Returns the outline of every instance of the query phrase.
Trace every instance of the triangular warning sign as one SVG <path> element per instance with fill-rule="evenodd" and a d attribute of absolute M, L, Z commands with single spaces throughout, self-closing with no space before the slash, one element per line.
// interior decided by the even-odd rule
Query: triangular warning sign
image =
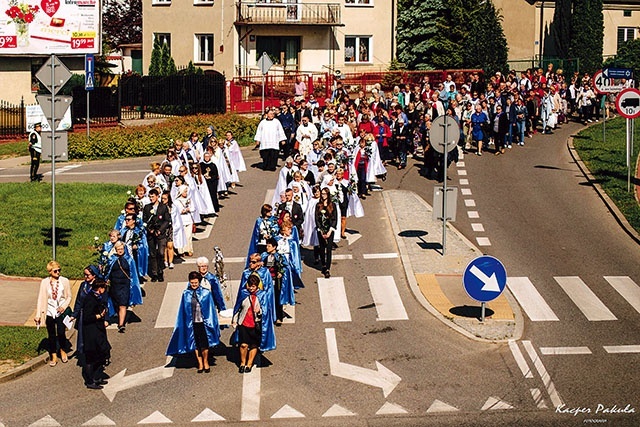
<path fill-rule="evenodd" d="M 93 89 L 94 87 L 94 81 L 93 74 L 87 74 L 86 83 L 86 89 Z"/>

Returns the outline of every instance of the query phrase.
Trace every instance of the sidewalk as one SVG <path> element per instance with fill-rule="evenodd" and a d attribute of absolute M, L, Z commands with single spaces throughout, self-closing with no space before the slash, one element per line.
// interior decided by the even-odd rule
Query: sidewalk
<path fill-rule="evenodd" d="M 523 319 L 518 304 L 506 288 L 500 297 L 487 304 L 485 322 L 480 322 L 480 303 L 472 299 L 467 295 L 462 283 L 462 275 L 469 262 L 483 253 L 478 249 L 448 222 L 446 240 L 446 254 L 442 256 L 442 221 L 432 220 L 432 207 L 412 191 L 390 190 L 383 192 L 383 196 L 409 284 L 414 295 L 421 305 L 448 326 L 471 339 L 494 342 L 505 342 L 512 339 L 519 339 L 522 333 Z"/>

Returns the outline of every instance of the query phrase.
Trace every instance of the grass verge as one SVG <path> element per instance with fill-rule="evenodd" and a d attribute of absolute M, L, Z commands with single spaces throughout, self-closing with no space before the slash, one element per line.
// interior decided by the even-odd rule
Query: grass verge
<path fill-rule="evenodd" d="M 80 278 L 84 267 L 95 260 L 94 236 L 98 236 L 101 243 L 107 240 L 107 236 L 114 224 L 127 198 L 126 191 L 133 189 L 126 186 L 110 184 L 71 183 L 73 184 L 56 184 L 56 258 L 61 264 L 64 276 L 70 278 Z M 0 198 L 5 208 L 0 210 L 0 245 L 3 254 L 0 258 L 0 272 L 7 275 L 30 277 L 43 277 L 47 275 L 46 264 L 52 257 L 52 236 L 51 185 L 47 183 L 6 183 L 0 186 Z"/>
<path fill-rule="evenodd" d="M 13 360 L 17 362 L 24 362 L 39 355 L 43 351 L 47 351 L 39 347 L 43 340 L 47 338 L 46 328 L 40 328 L 38 331 L 36 328 L 21 326 L 4 326 L 0 328 L 0 360 Z"/>
<path fill-rule="evenodd" d="M 636 141 L 631 158 L 631 191 L 628 191 L 628 173 L 626 161 L 626 120 L 622 118 L 617 118 L 606 122 L 606 141 L 603 142 L 603 135 L 602 124 L 592 126 L 580 132 L 574 139 L 573 143 L 580 157 L 607 194 L 613 201 L 634 229 L 640 233 L 640 206 L 634 196 L 634 184 L 640 184 L 640 178 L 635 176 L 637 158 L 640 147 L 640 141 Z M 636 123 L 635 130 L 635 135 L 640 135 L 640 123 Z"/>
<path fill-rule="evenodd" d="M 27 140 L 23 141 L 10 142 L 0 143 L 0 159 L 12 157 L 26 156 L 29 155 Z"/>

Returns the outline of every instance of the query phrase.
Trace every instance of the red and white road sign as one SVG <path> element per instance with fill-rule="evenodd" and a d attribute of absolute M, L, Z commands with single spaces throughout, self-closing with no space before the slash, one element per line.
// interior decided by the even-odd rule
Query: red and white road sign
<path fill-rule="evenodd" d="M 640 90 L 633 88 L 628 88 L 621 91 L 616 98 L 616 107 L 620 115 L 628 119 L 634 119 L 640 116 Z"/>
<path fill-rule="evenodd" d="M 624 89 L 624 86 L 618 81 L 614 79 L 610 78 L 604 76 L 602 70 L 598 70 L 593 76 L 593 82 L 594 88 L 597 93 L 601 95 L 611 93 L 616 93 Z"/>

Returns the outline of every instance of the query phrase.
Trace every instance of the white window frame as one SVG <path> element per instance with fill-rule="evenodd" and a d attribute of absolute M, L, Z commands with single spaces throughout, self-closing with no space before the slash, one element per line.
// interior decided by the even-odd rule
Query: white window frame
<path fill-rule="evenodd" d="M 374 5 L 374 0 L 344 0 L 345 6 L 348 7 L 373 7 Z"/>
<path fill-rule="evenodd" d="M 152 0 L 152 6 L 166 6 L 171 5 L 171 0 Z"/>
<path fill-rule="evenodd" d="M 194 64 L 205 64 L 210 65 L 214 64 L 215 53 L 214 48 L 215 42 L 215 38 L 213 33 L 199 33 L 194 35 Z M 211 60 L 201 58 L 202 46 L 203 40 L 206 43 L 208 37 L 212 38 L 211 39 L 211 45 L 206 49 L 205 56 L 206 57 L 208 52 L 210 52 Z"/>
<path fill-rule="evenodd" d="M 208 5 L 212 5 L 214 4 L 214 0 L 193 0 L 193 4 L 197 6 Z"/>
<path fill-rule="evenodd" d="M 373 55 L 373 42 L 372 44 L 373 36 L 371 35 L 345 35 L 344 42 L 344 64 L 371 64 Z M 354 61 L 346 61 L 346 50 L 347 48 L 346 43 L 347 39 L 351 39 L 355 39 L 355 44 Z M 368 61 L 360 61 L 360 39 L 369 39 L 368 48 Z"/>
<path fill-rule="evenodd" d="M 621 30 L 625 31 L 624 32 L 623 42 L 636 39 L 637 37 L 637 28 L 635 27 L 626 27 L 622 26 L 617 28 L 616 38 L 617 42 L 617 48 L 619 48 L 621 44 L 620 40 L 617 37 L 617 33 Z"/>
<path fill-rule="evenodd" d="M 152 38 L 152 46 L 154 45 L 156 37 L 161 36 L 163 39 L 165 44 L 168 44 L 170 54 L 171 52 L 171 33 L 159 32 L 155 33 L 153 33 Z"/>

